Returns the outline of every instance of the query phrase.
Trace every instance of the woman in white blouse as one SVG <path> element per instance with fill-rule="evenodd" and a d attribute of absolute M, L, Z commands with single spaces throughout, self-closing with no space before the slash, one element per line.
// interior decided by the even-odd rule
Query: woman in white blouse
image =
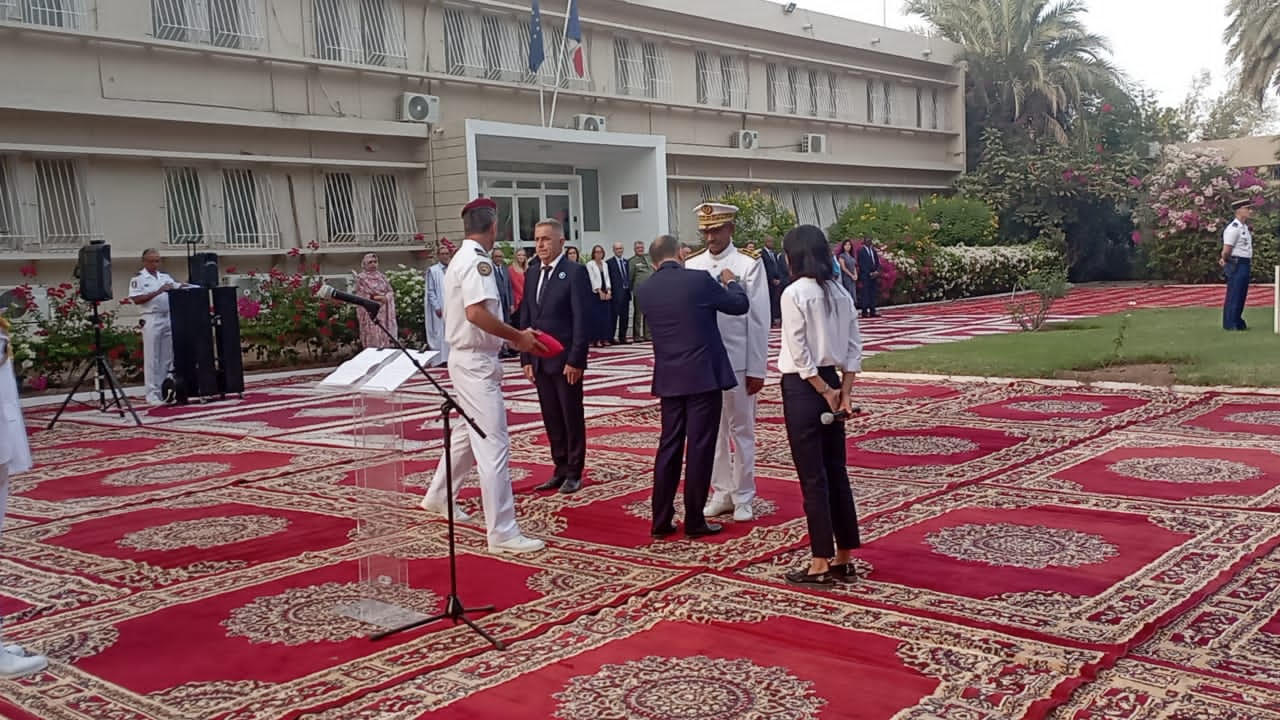
<path fill-rule="evenodd" d="M 806 225 L 793 229 L 784 239 L 783 246 L 792 280 L 781 295 L 782 345 L 778 360 L 781 375 L 785 425 L 802 492 L 812 554 L 808 568 L 787 572 L 787 582 L 797 585 L 828 585 L 837 580 L 853 579 L 849 552 L 860 546 L 857 515 L 846 466 L 845 431 L 840 413 L 852 414 L 850 395 L 856 375 L 861 369 L 861 339 L 853 299 L 835 277 L 835 270 L 824 233 L 816 226 Z M 828 423 L 821 422 L 825 412 L 836 416 Z"/>
<path fill-rule="evenodd" d="M 588 335 L 594 347 L 604 347 L 612 337 L 611 306 L 612 297 L 609 273 L 605 263 L 605 252 L 602 246 L 597 245 L 592 248 L 591 258 L 587 263 L 588 274 L 594 295 L 593 306 L 589 315 L 591 321 Z"/>

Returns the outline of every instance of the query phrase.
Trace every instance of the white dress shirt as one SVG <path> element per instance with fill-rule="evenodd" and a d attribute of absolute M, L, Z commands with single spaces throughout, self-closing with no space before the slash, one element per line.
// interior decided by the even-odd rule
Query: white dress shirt
<path fill-rule="evenodd" d="M 537 271 L 537 276 L 536 285 L 534 289 L 534 298 L 536 303 L 540 304 L 542 296 L 544 282 L 549 283 L 552 279 L 546 269 L 549 268 L 553 271 L 559 264 L 566 254 L 563 249 L 560 254 L 548 265 L 542 265 L 540 259 Z M 529 293 L 526 287 L 526 295 Z"/>
<path fill-rule="evenodd" d="M 804 380 L 816 375 L 820 367 L 837 367 L 849 372 L 861 372 L 862 344 L 854 302 L 845 289 L 837 282 L 829 283 L 825 294 L 821 285 L 813 278 L 800 278 L 791 283 L 781 295 L 782 344 L 778 359 L 779 371 L 784 374 L 798 374 Z"/>
<path fill-rule="evenodd" d="M 1224 231 L 1223 237 L 1225 246 L 1232 246 L 1231 257 L 1246 259 L 1251 259 L 1253 254 L 1251 232 L 1248 226 L 1238 220 L 1233 220 Z"/>

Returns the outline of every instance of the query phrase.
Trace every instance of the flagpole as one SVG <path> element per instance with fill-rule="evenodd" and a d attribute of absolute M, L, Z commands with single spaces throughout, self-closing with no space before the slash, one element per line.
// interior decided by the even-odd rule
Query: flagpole
<path fill-rule="evenodd" d="M 540 73 L 535 73 L 535 79 L 537 80 L 539 88 L 539 98 L 541 122 L 543 127 L 547 127 L 547 117 L 544 93 L 544 84 L 540 78 Z"/>
<path fill-rule="evenodd" d="M 549 127 L 554 124 L 557 102 L 561 84 L 565 46 L 567 41 L 567 34 L 569 26 L 570 11 L 574 0 L 568 0 L 566 4 L 566 10 L 565 10 L 561 45 L 559 47 L 556 59 L 556 76 L 552 99 L 549 119 L 546 125 Z"/>

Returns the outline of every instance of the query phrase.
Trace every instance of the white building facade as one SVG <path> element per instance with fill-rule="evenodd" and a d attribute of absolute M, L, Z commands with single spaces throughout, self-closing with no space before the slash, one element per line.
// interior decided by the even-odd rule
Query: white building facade
<path fill-rule="evenodd" d="M 43 282 L 70 275 L 77 249 L 95 239 L 113 245 L 117 298 L 144 247 L 160 247 L 172 273 L 185 277 L 180 260 L 189 248 L 219 252 L 223 268 L 264 270 L 294 249 L 316 244 L 326 273 L 348 273 L 366 250 L 380 251 L 386 264 L 418 262 L 411 253 L 437 237 L 460 237 L 459 208 L 478 193 L 496 198 L 503 211 L 503 241 L 529 241 L 536 219 L 552 215 L 566 221 L 574 245 L 646 242 L 666 231 L 696 243 L 692 206 L 730 190 L 767 192 L 795 212 L 801 221 L 827 226 L 847 203 L 863 197 L 887 197 L 907 202 L 948 187 L 964 167 L 963 74 L 956 45 L 759 0 L 711 0 L 693 5 L 672 0 L 580 0 L 585 69 L 581 78 L 559 50 L 565 22 L 562 0 L 541 3 L 545 63 L 538 74 L 529 72 L 529 2 L 412 0 L 0 0 L 0 148 L 0 288 L 21 282 L 19 268 L 35 263 Z"/>

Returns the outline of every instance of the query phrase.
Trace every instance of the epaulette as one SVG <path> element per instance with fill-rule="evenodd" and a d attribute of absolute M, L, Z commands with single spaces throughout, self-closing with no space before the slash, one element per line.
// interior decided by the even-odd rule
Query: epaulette
<path fill-rule="evenodd" d="M 761 252 L 757 249 L 758 250 L 748 250 L 744 248 L 739 248 L 738 251 L 754 260 L 759 260 L 761 256 Z"/>
<path fill-rule="evenodd" d="M 700 255 L 706 252 L 708 248 L 704 247 L 697 250 L 691 252 L 685 259 L 691 259 Z"/>
<path fill-rule="evenodd" d="M 481 248 L 478 247 L 474 248 L 474 249 L 477 255 L 487 257 L 487 256 L 486 252 Z"/>

